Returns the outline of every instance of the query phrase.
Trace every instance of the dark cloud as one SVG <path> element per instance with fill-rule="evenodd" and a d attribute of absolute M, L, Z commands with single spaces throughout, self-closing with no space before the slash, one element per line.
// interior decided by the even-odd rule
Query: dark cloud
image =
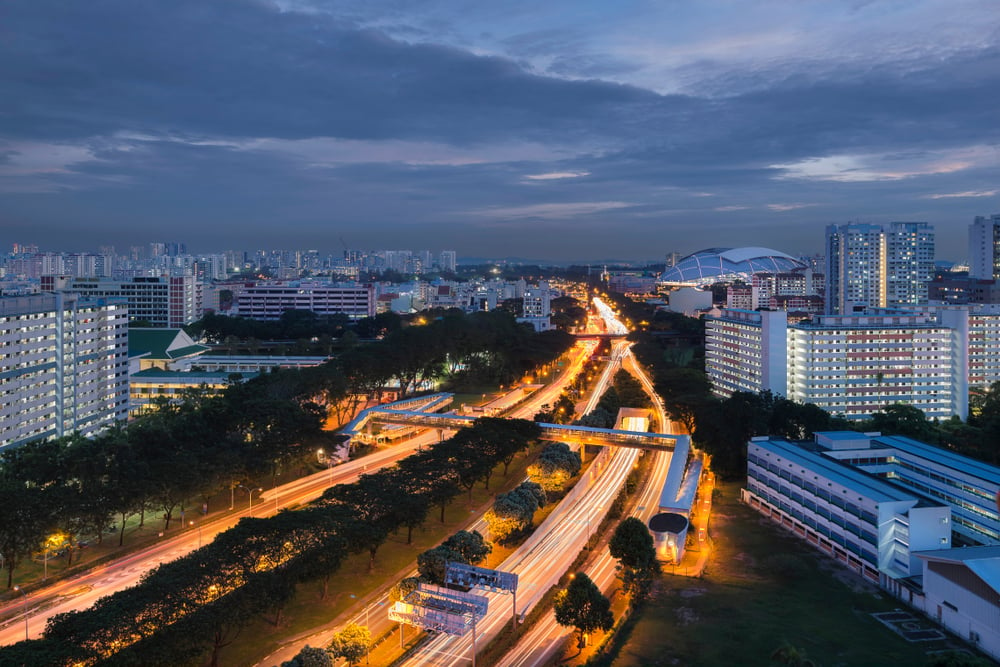
<path fill-rule="evenodd" d="M 512 58 L 476 55 L 470 50 L 434 43 L 436 26 L 452 35 L 454 26 L 437 16 L 415 25 L 405 19 L 418 5 L 391 2 L 381 26 L 368 11 L 351 17 L 283 10 L 262 2 L 183 0 L 8 2 L 0 12 L 0 229 L 14 241 L 32 234 L 71 239 L 75 229 L 88 228 L 80 243 L 115 235 L 148 241 L 165 228 L 206 249 L 252 244 L 298 247 L 335 241 L 345 228 L 358 246 L 445 246 L 483 256 L 483 244 L 499 253 L 573 258 L 587 244 L 622 256 L 660 256 L 656 248 L 690 250 L 711 245 L 765 242 L 793 252 L 819 248 L 823 223 L 869 216 L 890 219 L 927 219 L 952 229 L 949 252 L 959 254 L 959 232 L 972 217 L 1000 207 L 996 195 L 931 198 L 927 195 L 992 191 L 998 181 L 995 147 L 1000 138 L 1000 50 L 995 43 L 870 65 L 853 58 L 729 66 L 705 61 L 676 70 L 697 84 L 669 96 L 617 82 L 643 65 L 592 48 L 580 32 L 543 27 L 500 40 Z M 544 75 L 517 59 L 554 54 Z M 810 173 L 810 161 L 843 160 L 813 165 L 836 173 Z M 314 141 L 311 153 L 296 142 Z"/>

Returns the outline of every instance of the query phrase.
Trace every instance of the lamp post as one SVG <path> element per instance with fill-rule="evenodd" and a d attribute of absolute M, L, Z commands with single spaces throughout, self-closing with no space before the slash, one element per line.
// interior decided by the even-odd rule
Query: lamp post
<path fill-rule="evenodd" d="M 249 503 L 248 516 L 252 516 L 252 501 L 254 492 L 262 492 L 263 488 L 258 488 L 254 489 L 246 487 L 240 486 L 248 491 L 249 499 Z"/>
<path fill-rule="evenodd" d="M 193 520 L 189 521 L 189 525 L 193 527 L 197 526 L 198 538 L 198 547 L 201 548 L 202 546 L 202 534 L 201 527 L 200 523 L 196 524 Z"/>
<path fill-rule="evenodd" d="M 24 618 L 25 630 L 25 638 L 26 642 L 29 638 L 28 615 L 26 605 L 26 592 L 18 585 L 13 586 L 13 590 L 22 594 L 22 614 Z"/>

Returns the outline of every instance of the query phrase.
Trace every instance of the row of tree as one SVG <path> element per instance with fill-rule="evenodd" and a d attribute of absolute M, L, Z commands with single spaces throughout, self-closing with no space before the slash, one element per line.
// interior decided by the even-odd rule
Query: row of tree
<path fill-rule="evenodd" d="M 0 664 L 63 664 L 170 665 L 200 664 L 209 655 L 211 664 L 216 666 L 221 649 L 233 641 L 242 627 L 264 614 L 278 622 L 283 608 L 302 581 L 326 582 L 350 553 L 368 553 L 372 564 L 377 551 L 392 532 L 420 525 L 434 505 L 445 505 L 456 497 L 463 485 L 486 481 L 509 447 L 525 448 L 538 433 L 534 422 L 484 418 L 462 432 L 473 435 L 449 439 L 376 473 L 362 476 L 356 484 L 333 486 L 316 504 L 298 511 L 285 511 L 266 519 L 246 519 L 199 550 L 149 572 L 137 586 L 100 599 L 91 609 L 58 615 L 50 620 L 43 637 L 0 649 Z"/>
<path fill-rule="evenodd" d="M 162 514 L 165 530 L 169 529 L 177 512 L 183 513 L 190 503 L 205 504 L 220 491 L 276 471 L 303 456 L 304 444 L 319 436 L 323 413 L 317 405 L 288 391 L 285 372 L 257 378 L 245 384 L 231 386 L 222 396 L 209 397 L 200 391 L 191 391 L 184 402 L 174 404 L 163 401 L 157 410 L 125 426 L 118 426 L 91 440 L 76 435 L 45 441 L 35 441 L 0 453 L 0 551 L 6 568 L 8 589 L 12 584 L 14 572 L 26 557 L 41 548 L 48 535 L 56 533 L 66 536 L 66 565 L 70 565 L 77 536 L 95 536 L 100 543 L 109 527 L 116 523 L 119 545 L 124 543 L 126 520 L 137 515 L 142 526 L 148 510 Z"/>

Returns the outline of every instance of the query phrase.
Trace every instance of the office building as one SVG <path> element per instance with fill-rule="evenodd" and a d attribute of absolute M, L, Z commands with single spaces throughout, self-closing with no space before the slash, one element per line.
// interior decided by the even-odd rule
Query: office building
<path fill-rule="evenodd" d="M 969 256 L 970 266 L 969 277 L 974 279 L 991 281 L 1000 279 L 1000 214 L 995 214 L 988 217 L 982 216 L 977 216 L 969 228 Z"/>
<path fill-rule="evenodd" d="M 65 436 L 77 432 L 90 437 L 128 415 L 127 307 L 123 300 L 86 298 L 73 294 L 56 293 L 0 298 L 0 448 L 15 446 L 34 439 Z"/>
<path fill-rule="evenodd" d="M 41 278 L 41 287 L 43 291 L 73 292 L 96 298 L 124 298 L 128 305 L 128 313 L 130 322 L 144 322 L 155 327 L 181 327 L 197 320 L 201 315 L 201 285 L 193 275 L 173 276 L 140 276 L 122 280 L 111 280 L 99 278 L 80 278 L 64 275 L 46 275 Z"/>
<path fill-rule="evenodd" d="M 865 308 L 887 308 L 910 307 L 927 303 L 927 284 L 933 276 L 934 250 L 934 232 L 931 224 L 919 222 L 893 222 L 886 226 L 864 224 L 830 225 L 826 231 L 826 309 L 828 314 L 849 314 Z"/>

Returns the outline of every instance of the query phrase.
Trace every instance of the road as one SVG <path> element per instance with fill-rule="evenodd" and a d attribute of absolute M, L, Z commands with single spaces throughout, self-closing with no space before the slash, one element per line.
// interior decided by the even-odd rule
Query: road
<path fill-rule="evenodd" d="M 614 502 L 639 456 L 639 450 L 606 447 L 591 463 L 589 470 L 524 544 L 508 557 L 497 569 L 517 573 L 519 578 L 519 593 L 516 614 L 528 613 L 572 565 Z M 471 660 L 474 638 L 470 636 L 458 637 L 440 634 L 420 646 L 403 665 L 456 666 Z M 504 595 L 489 592 L 490 606 L 485 617 L 477 621 L 475 642 L 484 642 L 496 635 L 511 619 L 513 610 Z M 613 342 L 611 358 L 604 370 L 584 412 L 592 410 L 624 361 L 630 357 L 630 342 L 619 340 Z M 595 298 L 595 303 L 605 320 L 609 331 L 620 333 L 624 328 L 605 305 Z M 661 412 L 659 424 L 667 424 L 665 417 Z M 669 466 L 669 454 L 656 459 L 666 459 Z M 614 578 L 614 566 L 612 562 L 610 576 Z"/>
<path fill-rule="evenodd" d="M 335 631 L 344 624 L 353 623 L 368 626 L 373 637 L 378 637 L 397 625 L 387 619 L 388 599 L 388 587 L 370 598 L 363 608 L 350 618 L 333 619 L 307 636 L 299 638 L 261 660 L 258 665 L 265 667 L 278 664 L 293 657 L 305 645 L 326 647 Z M 596 341 L 587 340 L 578 342 L 570 358 L 550 384 L 535 392 L 506 415 L 512 418 L 530 419 L 541 410 L 542 406 L 555 404 L 564 388 L 580 372 L 596 346 Z M 481 517 L 465 528 L 469 530 L 477 530 L 486 536 L 488 529 Z M 415 567 L 410 576 L 416 576 Z M 389 585 L 397 583 L 393 580 Z"/>
<path fill-rule="evenodd" d="M 567 640 L 573 633 L 573 629 L 562 627 L 556 623 L 553 610 L 548 610 L 504 657 L 497 667 L 525 667 L 547 664 L 565 644 Z M 668 452 L 650 452 L 654 457 L 651 470 L 637 500 L 637 504 L 631 514 L 646 523 L 658 510 L 660 492 L 672 459 L 672 454 Z M 605 594 L 617 587 L 615 563 L 607 549 L 600 545 L 582 569 Z M 644 370 L 628 352 L 625 366 L 636 375 L 654 401 L 654 406 L 663 432 L 670 432 L 671 425 L 663 409 L 662 402 L 652 389 L 652 385 Z"/>
<path fill-rule="evenodd" d="M 134 585 L 149 571 L 161 564 L 182 557 L 236 524 L 240 519 L 249 516 L 250 506 L 249 501 L 246 509 L 214 518 L 184 529 L 174 529 L 155 545 L 35 591 L 25 597 L 18 596 L 0 608 L 0 618 L 6 619 L 0 627 L 0 645 L 12 644 L 25 638 L 24 613 L 28 615 L 27 636 L 33 639 L 41 635 L 49 618 L 60 613 L 88 608 L 100 598 Z M 276 488 L 251 495 L 254 517 L 271 516 L 280 509 L 297 507 L 315 500 L 330 486 L 356 481 L 359 475 L 390 465 L 407 456 L 420 447 L 437 441 L 437 434 L 427 432 L 392 447 L 380 449 L 360 459 L 298 479 Z M 532 418 L 543 403 L 553 403 L 558 397 L 564 384 L 582 367 L 596 343 L 588 341 L 579 343 L 569 362 L 551 384 L 538 391 L 514 411 L 516 416 Z"/>

